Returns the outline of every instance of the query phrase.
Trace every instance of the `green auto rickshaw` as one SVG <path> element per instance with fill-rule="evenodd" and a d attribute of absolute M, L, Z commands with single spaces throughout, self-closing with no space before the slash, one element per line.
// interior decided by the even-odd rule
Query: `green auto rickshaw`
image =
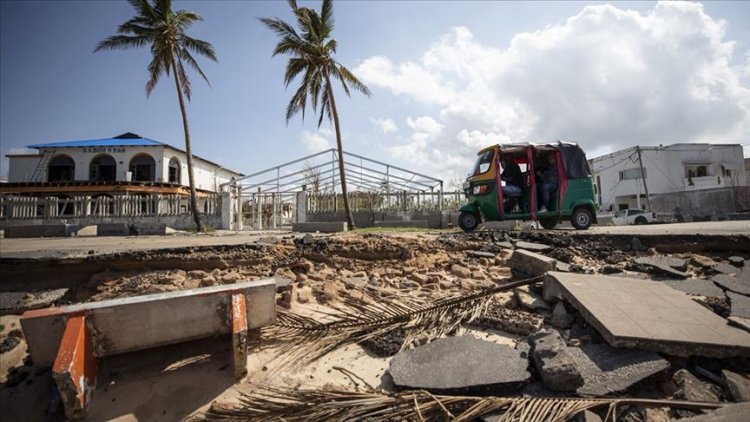
<path fill-rule="evenodd" d="M 588 229 L 596 220 L 597 205 L 590 169 L 584 152 L 577 144 L 561 142 L 546 144 L 514 144 L 496 145 L 479 150 L 475 164 L 463 185 L 463 190 L 469 202 L 460 208 L 459 225 L 464 231 L 472 231 L 483 221 L 524 220 L 538 221 L 546 229 L 552 229 L 562 220 L 569 219 L 574 227 L 579 230 Z"/>

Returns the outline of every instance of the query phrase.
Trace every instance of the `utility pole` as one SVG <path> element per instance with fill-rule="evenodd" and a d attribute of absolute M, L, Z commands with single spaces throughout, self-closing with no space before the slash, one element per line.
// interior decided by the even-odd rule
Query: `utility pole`
<path fill-rule="evenodd" d="M 644 190 L 646 195 L 647 211 L 651 211 L 651 207 L 650 198 L 646 182 L 646 179 L 642 159 L 640 147 L 637 144 L 636 149 L 639 163 L 641 180 L 643 180 L 643 184 Z"/>

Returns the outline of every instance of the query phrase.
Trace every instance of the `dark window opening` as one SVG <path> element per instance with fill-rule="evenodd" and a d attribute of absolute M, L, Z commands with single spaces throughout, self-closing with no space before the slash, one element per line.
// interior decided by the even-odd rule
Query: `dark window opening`
<path fill-rule="evenodd" d="M 73 159 L 66 155 L 55 156 L 49 163 L 48 168 L 48 182 L 58 182 L 73 181 L 75 177 L 75 163 Z"/>
<path fill-rule="evenodd" d="M 129 170 L 131 172 L 133 181 L 147 181 L 145 182 L 155 181 L 155 161 L 149 154 L 141 154 L 136 156 L 130 161 Z"/>
<path fill-rule="evenodd" d="M 172 183 L 181 184 L 181 179 L 180 164 L 178 160 L 174 157 L 170 159 L 169 165 L 169 169 L 168 182 Z"/>
<path fill-rule="evenodd" d="M 101 155 L 96 157 L 91 161 L 90 168 L 90 181 L 99 182 L 114 182 L 116 179 L 116 162 L 113 157 L 106 155 Z"/>

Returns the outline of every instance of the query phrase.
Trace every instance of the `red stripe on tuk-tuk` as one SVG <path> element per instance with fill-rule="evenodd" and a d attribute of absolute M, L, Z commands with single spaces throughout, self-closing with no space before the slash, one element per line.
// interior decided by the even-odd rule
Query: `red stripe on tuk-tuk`
<path fill-rule="evenodd" d="M 504 217 L 504 204 L 502 184 L 500 166 L 500 159 L 499 161 L 500 152 L 498 148 L 494 154 L 494 159 L 496 178 L 497 204 L 499 213 L 502 220 Z"/>
<path fill-rule="evenodd" d="M 537 196 L 535 178 L 535 171 L 533 163 L 533 154 L 532 149 L 530 146 L 526 148 L 527 154 L 528 166 L 529 170 L 528 171 L 530 183 L 530 208 L 532 220 L 537 220 Z"/>

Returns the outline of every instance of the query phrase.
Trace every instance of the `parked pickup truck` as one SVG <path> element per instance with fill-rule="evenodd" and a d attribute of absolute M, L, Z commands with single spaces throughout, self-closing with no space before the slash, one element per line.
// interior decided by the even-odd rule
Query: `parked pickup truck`
<path fill-rule="evenodd" d="M 624 209 L 626 210 L 621 210 L 615 213 L 612 220 L 615 225 L 651 224 L 654 223 L 670 223 L 674 221 L 674 216 L 670 213 L 660 213 L 640 210 L 638 209 Z"/>

